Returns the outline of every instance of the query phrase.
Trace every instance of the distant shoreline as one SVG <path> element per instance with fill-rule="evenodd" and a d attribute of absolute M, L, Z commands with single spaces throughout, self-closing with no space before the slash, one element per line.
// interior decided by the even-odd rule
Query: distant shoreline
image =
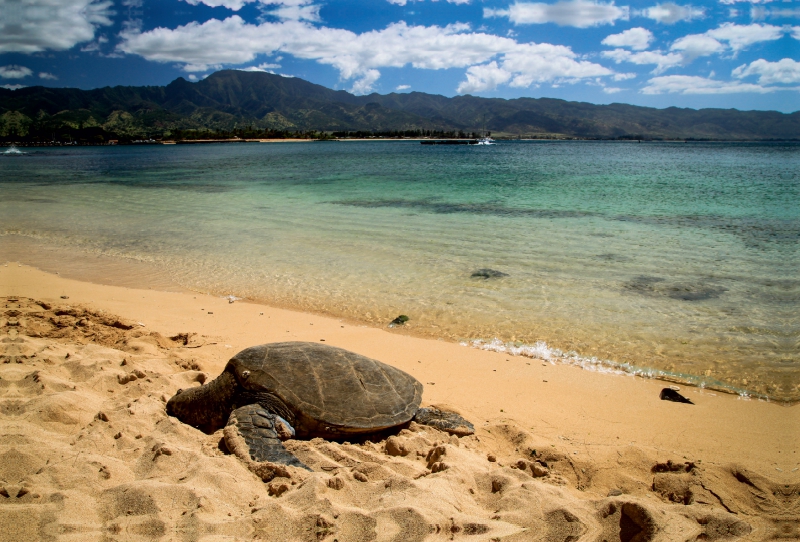
<path fill-rule="evenodd" d="M 191 140 L 159 140 L 126 142 L 122 143 L 112 141 L 103 143 L 81 142 L 66 143 L 62 142 L 0 142 L 0 148 L 19 147 L 100 147 L 149 145 L 178 145 L 252 143 L 297 143 L 320 142 L 414 142 L 444 140 L 449 138 L 405 138 L 376 137 L 372 138 L 339 138 L 321 139 L 299 138 L 273 139 L 213 139 Z M 523 141 L 530 142 L 595 142 L 618 143 L 798 143 L 800 139 L 637 139 L 602 139 L 573 137 L 553 138 L 503 138 L 499 137 L 494 139 L 499 142 Z"/>

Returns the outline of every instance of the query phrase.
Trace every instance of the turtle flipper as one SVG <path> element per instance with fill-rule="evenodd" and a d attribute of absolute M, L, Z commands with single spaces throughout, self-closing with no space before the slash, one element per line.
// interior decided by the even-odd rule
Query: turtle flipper
<path fill-rule="evenodd" d="M 420 424 L 427 425 L 454 435 L 461 436 L 467 436 L 474 434 L 474 425 L 455 412 L 444 410 L 432 407 L 418 409 L 413 420 Z"/>
<path fill-rule="evenodd" d="M 284 465 L 311 470 L 285 449 L 280 437 L 288 438 L 295 432 L 288 423 L 280 417 L 267 411 L 257 404 L 251 404 L 233 410 L 224 431 L 225 441 L 229 449 L 252 468 L 258 463 Z M 272 469 L 272 476 L 284 474 L 277 469 Z"/>

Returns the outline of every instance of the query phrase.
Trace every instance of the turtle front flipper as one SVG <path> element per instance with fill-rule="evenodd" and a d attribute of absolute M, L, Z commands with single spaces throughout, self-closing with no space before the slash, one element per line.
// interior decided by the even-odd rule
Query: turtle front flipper
<path fill-rule="evenodd" d="M 474 425 L 455 412 L 430 407 L 418 409 L 413 419 L 417 423 L 430 426 L 454 435 L 461 436 L 468 436 L 474 433 Z"/>
<path fill-rule="evenodd" d="M 247 464 L 250 469 L 266 482 L 276 476 L 291 477 L 290 471 L 286 466 L 311 470 L 285 449 L 280 438 L 289 438 L 294 434 L 294 430 L 283 418 L 269 412 L 256 403 L 233 410 L 224 431 L 225 443 L 234 454 Z"/>

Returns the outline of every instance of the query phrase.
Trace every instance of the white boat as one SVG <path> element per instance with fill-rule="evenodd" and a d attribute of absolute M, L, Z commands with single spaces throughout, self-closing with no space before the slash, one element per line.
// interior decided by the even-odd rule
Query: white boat
<path fill-rule="evenodd" d="M 21 151 L 14 145 L 13 144 L 2 154 L 6 155 L 21 155 L 26 154 Z"/>
<path fill-rule="evenodd" d="M 477 145 L 493 145 L 495 144 L 495 140 L 488 136 L 486 136 L 479 139 L 478 139 L 476 143 L 473 144 Z"/>

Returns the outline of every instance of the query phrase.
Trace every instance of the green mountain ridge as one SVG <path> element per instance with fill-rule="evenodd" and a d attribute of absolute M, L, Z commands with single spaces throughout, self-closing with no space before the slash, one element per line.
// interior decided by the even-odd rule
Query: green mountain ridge
<path fill-rule="evenodd" d="M 48 141 L 67 132 L 93 137 L 98 141 L 111 138 L 168 137 L 179 131 L 222 132 L 235 130 L 301 132 L 411 132 L 420 130 L 446 132 L 480 132 L 485 129 L 504 137 L 542 137 L 753 140 L 774 139 L 800 139 L 800 111 L 789 114 L 772 111 L 742 111 L 731 109 L 659 109 L 621 104 L 600 105 L 549 98 L 520 98 L 516 99 L 482 98 L 467 95 L 450 98 L 418 92 L 357 96 L 344 91 L 337 91 L 299 79 L 260 72 L 223 70 L 195 83 L 179 78 L 166 86 L 125 87 L 121 86 L 87 90 L 68 88 L 27 87 L 13 91 L 0 88 L 0 138 L 7 140 L 26 139 Z"/>

